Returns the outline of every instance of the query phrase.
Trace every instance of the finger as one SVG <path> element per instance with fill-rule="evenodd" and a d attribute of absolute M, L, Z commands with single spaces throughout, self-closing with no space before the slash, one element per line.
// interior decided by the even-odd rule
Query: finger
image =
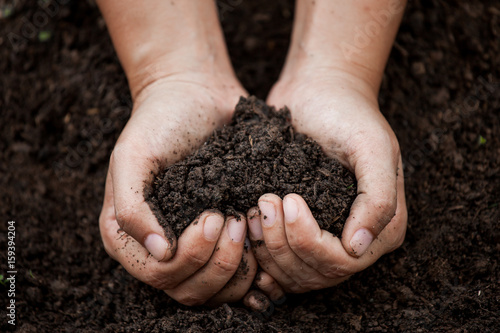
<path fill-rule="evenodd" d="M 255 276 L 254 284 L 267 296 L 268 296 L 271 301 L 281 304 L 284 297 L 285 297 L 285 293 L 283 289 L 279 285 L 274 278 L 265 272 L 261 271 Z"/>
<path fill-rule="evenodd" d="M 291 278 L 301 287 L 294 292 L 301 292 L 320 288 L 327 283 L 326 279 L 308 265 L 296 255 L 290 247 L 287 240 L 284 222 L 284 216 L 282 200 L 277 196 L 273 194 L 265 194 L 260 198 L 258 203 L 261 214 L 261 221 L 265 243 L 267 249 L 275 263 Z"/>
<path fill-rule="evenodd" d="M 381 256 L 388 251 L 383 239 L 373 242 L 368 251 L 367 255 L 357 258 L 350 255 L 345 250 L 339 238 L 334 236 L 326 230 L 321 230 L 304 200 L 299 195 L 291 194 L 284 197 L 285 225 L 288 242 L 292 250 L 305 262 L 320 273 L 325 277 L 331 280 L 328 286 L 332 286 L 346 280 L 349 276 L 366 268 L 371 265 Z M 401 230 L 400 226 L 397 230 Z"/>
<path fill-rule="evenodd" d="M 399 155 L 399 146 L 395 137 L 384 131 L 373 138 L 364 138 L 361 144 L 351 147 L 352 152 L 348 158 L 352 165 L 357 179 L 358 194 L 351 208 L 350 214 L 345 224 L 342 235 L 342 242 L 345 250 L 354 256 L 362 256 L 374 240 L 395 215 L 397 204 L 397 178 Z M 369 139 L 370 143 L 365 141 Z"/>
<path fill-rule="evenodd" d="M 220 291 L 234 275 L 238 268 L 242 258 L 244 238 L 246 231 L 246 221 L 243 216 L 239 220 L 234 217 L 228 217 L 224 228 L 220 236 L 216 246 L 215 251 L 210 259 L 205 266 L 188 279 L 174 289 L 165 291 L 173 298 L 185 305 L 201 305 Z"/>
<path fill-rule="evenodd" d="M 402 166 L 401 156 L 398 164 L 397 189 L 397 207 L 395 216 L 391 221 L 384 229 L 378 237 L 380 239 L 379 246 L 372 248 L 371 246 L 368 250 L 374 255 L 382 255 L 396 249 L 402 245 L 405 237 L 407 225 L 407 210 L 405 197 L 404 180 L 404 176 Z"/>
<path fill-rule="evenodd" d="M 121 230 L 115 218 L 113 209 L 105 204 L 100 219 L 100 229 L 106 251 L 116 260 L 120 262 L 129 273 L 138 279 L 156 288 L 164 290 L 173 288 L 188 278 L 207 263 L 213 252 L 223 226 L 224 220 L 220 213 L 212 212 L 204 212 L 199 219 L 188 226 L 180 237 L 178 243 L 178 250 L 173 258 L 166 262 L 160 262 L 150 255 L 147 250 L 131 237 Z"/>
<path fill-rule="evenodd" d="M 285 273 L 276 263 L 269 252 L 263 239 L 263 234 L 261 222 L 260 211 L 258 207 L 254 207 L 249 210 L 247 216 L 249 228 L 249 235 L 252 250 L 258 262 L 260 267 L 270 275 L 276 278 L 281 285 L 286 287 L 288 290 L 296 285 L 296 282 Z"/>
<path fill-rule="evenodd" d="M 243 301 L 244 305 L 249 308 L 258 313 L 266 313 L 270 312 L 269 309 L 271 308 L 272 304 L 268 297 L 261 292 L 256 290 L 252 290 L 244 297 Z"/>
<path fill-rule="evenodd" d="M 242 257 L 238 268 L 235 274 L 224 287 L 224 288 L 215 295 L 208 303 L 212 305 L 220 304 L 226 302 L 234 302 L 242 299 L 250 288 L 257 272 L 258 264 L 251 250 L 250 240 L 246 239 L 244 245 Z"/>
<path fill-rule="evenodd" d="M 118 247 L 115 247 L 115 239 L 119 234 L 120 227 L 118 225 L 116 221 L 114 208 L 114 204 L 113 189 L 112 184 L 111 177 L 108 170 L 105 186 L 105 191 L 103 205 L 99 218 L 99 226 L 101 238 L 103 242 L 104 247 L 109 256 L 118 261 L 116 253 L 118 251 Z"/>
<path fill-rule="evenodd" d="M 110 159 L 110 173 L 113 187 L 115 215 L 118 223 L 124 231 L 142 245 L 159 261 L 170 259 L 174 255 L 176 248 L 176 239 L 168 224 L 164 223 L 160 226 L 162 218 L 161 214 L 156 208 L 154 212 L 144 198 L 148 189 L 144 184 L 151 184 L 153 180 L 153 174 L 158 171 L 159 166 L 144 150 L 144 145 L 140 142 L 141 138 L 137 138 L 135 142 L 117 143 Z"/>
<path fill-rule="evenodd" d="M 355 273 L 350 268 L 351 264 L 357 260 L 349 255 L 344 249 L 339 238 L 335 237 L 326 230 L 321 230 L 306 203 L 301 196 L 294 194 L 290 194 L 285 197 L 283 202 L 285 215 L 284 214 L 286 232 L 288 243 L 294 253 L 310 266 L 329 279 L 336 279 L 345 277 Z"/>

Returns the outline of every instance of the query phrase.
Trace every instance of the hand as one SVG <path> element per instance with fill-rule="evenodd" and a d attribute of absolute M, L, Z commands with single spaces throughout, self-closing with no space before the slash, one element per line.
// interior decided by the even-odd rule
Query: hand
<path fill-rule="evenodd" d="M 399 247 L 404 240 L 407 218 L 401 158 L 397 139 L 378 108 L 376 92 L 363 80 L 353 75 L 334 68 L 317 68 L 313 66 L 287 76 L 273 87 L 268 100 L 269 104 L 278 107 L 289 106 L 292 116 L 292 122 L 296 129 L 317 141 L 328 155 L 337 159 L 356 175 L 358 194 L 353 204 L 340 239 L 328 232 L 320 229 L 305 202 L 298 194 L 287 195 L 283 200 L 272 194 L 265 195 L 259 199 L 260 218 L 254 214 L 248 214 L 250 238 L 255 245 L 253 249 L 260 266 L 288 292 L 296 293 L 333 286 L 371 265 L 381 256 Z M 257 240 L 263 240 L 266 245 L 258 246 Z"/>
<path fill-rule="evenodd" d="M 100 218 L 100 229 L 105 248 L 109 255 L 121 263 L 130 274 L 142 281 L 164 291 L 179 302 L 188 305 L 234 301 L 242 298 L 249 289 L 257 269 L 257 263 L 251 251 L 245 251 L 246 221 L 228 217 L 225 222 L 221 213 L 205 212 L 176 239 L 170 230 L 164 231 L 144 199 L 144 186 L 153 182 L 153 176 L 168 164 L 172 164 L 202 144 L 215 128 L 230 120 L 235 105 L 240 95 L 247 95 L 233 76 L 221 77 L 198 73 L 183 72 L 156 80 L 144 88 L 135 99 L 133 112 L 112 153 L 107 177 L 104 202 Z M 237 269 L 243 259 L 249 269 Z"/>
<path fill-rule="evenodd" d="M 100 218 L 100 229 L 106 251 L 137 278 L 165 292 L 183 304 L 192 305 L 208 302 L 213 304 L 240 299 L 248 290 L 256 273 L 257 264 L 253 254 L 244 248 L 246 229 L 245 219 L 238 221 L 230 217 L 225 222 L 221 214 L 205 212 L 185 230 L 177 241 L 170 230 L 164 231 L 144 200 L 144 185 L 153 182 L 153 175 L 169 164 L 174 163 L 202 144 L 215 128 L 229 121 L 238 98 L 246 93 L 235 77 L 229 58 L 217 14 L 216 3 L 212 1 L 150 0 L 147 5 L 130 0 L 117 1 L 98 0 L 120 61 L 127 77 L 134 102 L 134 110 L 112 153 L 106 185 L 104 203 Z M 262 297 L 254 292 L 245 299 L 250 306 L 259 311 Z"/>

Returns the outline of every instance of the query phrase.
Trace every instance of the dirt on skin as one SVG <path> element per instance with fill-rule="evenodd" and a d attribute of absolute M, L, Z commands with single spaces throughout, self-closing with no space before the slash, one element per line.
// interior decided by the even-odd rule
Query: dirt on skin
<path fill-rule="evenodd" d="M 238 216 L 256 205 L 260 196 L 266 193 L 274 193 L 282 198 L 289 193 L 296 193 L 303 197 L 321 228 L 328 230 L 336 235 L 340 235 L 351 206 L 356 196 L 355 176 L 335 160 L 326 156 L 319 145 L 313 140 L 295 131 L 290 122 L 290 113 L 287 108 L 277 111 L 254 96 L 247 99 L 242 97 L 236 107 L 232 122 L 221 129 L 215 130 L 211 137 L 194 153 L 183 160 L 168 167 L 155 178 L 152 191 L 148 190 L 146 199 L 154 207 L 159 207 L 162 215 L 159 219 L 167 227 L 172 229 L 177 236 L 205 210 L 216 209 L 227 215 Z"/>
<path fill-rule="evenodd" d="M 409 2 L 383 80 L 379 100 L 381 109 L 398 136 L 403 156 L 409 223 L 406 239 L 402 247 L 337 287 L 301 295 L 288 295 L 285 303 L 272 305 L 272 316 L 252 314 L 241 304 L 232 304 L 214 309 L 182 307 L 166 295 L 134 279 L 104 252 L 99 234 L 98 223 L 110 153 L 129 115 L 131 106 L 126 79 L 117 59 L 99 11 L 92 1 L 57 1 L 58 7 L 47 21 L 37 21 L 34 33 L 29 34 L 28 25 L 47 11 L 40 7 L 56 3 L 18 0 L 6 18 L 5 1 L 0 1 L 0 214 L 0 275 L 7 272 L 7 220 L 16 220 L 16 327 L 7 324 L 7 288 L 0 284 L 0 331 L 39 332 L 309 332 L 495 332 L 500 322 L 499 211 L 500 175 L 500 4 L 496 1 L 464 1 L 414 0 Z M 283 65 L 291 30 L 294 0 L 223 1 L 221 5 L 222 23 L 236 73 L 251 94 L 264 98 Z M 23 37 L 13 43 L 8 39 L 11 33 Z"/>

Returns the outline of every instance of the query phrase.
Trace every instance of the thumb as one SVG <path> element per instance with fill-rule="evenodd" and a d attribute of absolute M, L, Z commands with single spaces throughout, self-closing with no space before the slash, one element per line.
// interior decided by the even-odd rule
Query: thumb
<path fill-rule="evenodd" d="M 342 234 L 342 243 L 347 252 L 354 256 L 362 256 L 375 239 L 395 215 L 397 204 L 397 179 L 399 156 L 399 146 L 396 139 L 390 136 L 387 138 L 373 138 L 358 147 L 354 154 L 348 157 L 350 163 L 353 167 L 357 181 L 358 194 L 352 206 Z"/>
<path fill-rule="evenodd" d="M 177 244 L 174 234 L 169 226 L 163 222 L 161 227 L 158 221 L 162 222 L 163 216 L 158 210 L 145 201 L 145 197 L 155 174 L 159 171 L 159 162 L 152 158 L 140 144 L 138 139 L 133 143 L 117 143 L 111 155 L 110 170 L 116 219 L 120 227 L 149 251 L 152 256 L 159 261 L 169 260 L 175 253 Z"/>

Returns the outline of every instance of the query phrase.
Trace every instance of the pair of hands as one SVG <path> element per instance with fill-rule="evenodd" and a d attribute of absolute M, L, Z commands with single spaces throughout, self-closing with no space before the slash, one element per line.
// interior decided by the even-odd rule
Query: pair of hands
<path fill-rule="evenodd" d="M 397 139 L 378 108 L 376 96 L 362 80 L 336 69 L 326 71 L 310 68 L 277 83 L 271 92 L 267 102 L 277 108 L 287 105 L 291 111 L 293 124 L 297 130 L 315 139 L 330 157 L 336 158 L 354 173 L 357 179 L 358 193 L 340 239 L 319 227 L 303 199 L 293 193 L 282 199 L 269 193 L 259 199 L 258 205 L 262 215 L 255 206 L 240 221 L 207 210 L 176 239 L 162 229 L 144 198 L 143 187 L 153 180 L 153 175 L 168 164 L 172 164 L 196 149 L 217 127 L 229 122 L 239 97 L 247 94 L 233 75 L 186 72 L 158 79 L 146 86 L 136 97 L 132 114 L 116 145 L 111 157 L 100 224 L 101 234 L 106 251 L 136 278 L 166 292 L 170 296 L 185 305 L 214 304 L 239 300 L 246 295 L 250 306 L 255 306 L 247 294 L 253 283 L 272 300 L 280 299 L 287 292 L 299 293 L 333 286 L 371 265 L 381 256 L 402 244 L 406 228 L 406 210 L 401 159 Z M 240 267 L 241 261 L 246 262 L 246 267 Z M 255 279 L 259 266 L 262 271 Z"/>

